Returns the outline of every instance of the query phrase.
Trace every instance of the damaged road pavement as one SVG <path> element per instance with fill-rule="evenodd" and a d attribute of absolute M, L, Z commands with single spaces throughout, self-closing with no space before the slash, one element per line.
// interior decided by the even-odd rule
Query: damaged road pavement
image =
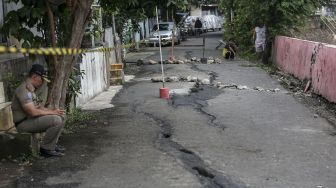
<path fill-rule="evenodd" d="M 263 70 L 258 67 L 241 66 L 249 62 L 240 60 L 226 61 L 222 59 L 222 64 L 197 64 L 193 63 L 175 64 L 164 64 L 165 77 L 173 77 L 172 81 L 164 83 L 171 93 L 169 100 L 159 98 L 159 88 L 163 86 L 161 81 L 152 82 L 152 78 L 158 78 L 161 74 L 161 65 L 141 65 L 134 79 L 126 83 L 112 101 L 114 107 L 100 110 L 98 114 L 96 123 L 63 138 L 62 142 L 69 150 L 64 158 L 37 160 L 16 179 L 14 187 L 97 187 L 164 188 L 173 187 L 184 188 L 209 187 L 242 188 L 249 187 L 258 188 L 262 187 L 297 188 L 335 187 L 336 181 L 336 149 L 333 125 L 322 117 L 315 117 L 315 113 L 295 98 L 291 92 L 286 90 L 277 79 L 272 78 Z M 209 34 L 205 55 L 220 59 L 221 51 L 214 50 L 221 35 L 214 32 Z M 200 49 L 186 49 L 182 47 L 175 47 L 177 56 L 195 56 L 200 53 Z M 169 56 L 169 49 L 164 47 L 164 57 Z M 148 58 L 158 60 L 158 53 Z"/>

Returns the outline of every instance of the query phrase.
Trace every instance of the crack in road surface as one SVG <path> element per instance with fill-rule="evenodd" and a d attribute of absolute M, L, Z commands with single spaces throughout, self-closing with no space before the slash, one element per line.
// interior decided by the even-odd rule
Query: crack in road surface
<path fill-rule="evenodd" d="M 214 98 L 220 94 L 224 92 L 223 91 L 211 86 L 205 85 L 199 85 L 201 86 L 197 86 L 197 92 L 194 92 L 189 95 L 174 95 L 172 96 L 170 102 L 169 100 L 170 105 L 171 105 L 176 108 L 180 106 L 193 106 L 195 110 L 209 117 L 209 119 L 208 124 L 212 126 L 217 127 L 224 129 L 227 127 L 219 122 L 216 122 L 217 118 L 215 115 L 211 114 L 204 109 L 208 105 L 206 101 L 210 99 Z"/>
<path fill-rule="evenodd" d="M 202 158 L 197 155 L 193 152 L 185 148 L 181 145 L 175 142 L 171 140 L 172 133 L 173 135 L 172 127 L 167 121 L 159 118 L 149 113 L 142 113 L 156 122 L 161 128 L 161 133 L 158 140 L 160 149 L 166 152 L 172 156 L 176 158 L 181 160 L 185 166 L 187 170 L 196 175 L 199 180 L 205 188 L 244 188 L 246 187 L 243 183 L 234 181 L 229 177 L 213 169 L 206 165 Z"/>

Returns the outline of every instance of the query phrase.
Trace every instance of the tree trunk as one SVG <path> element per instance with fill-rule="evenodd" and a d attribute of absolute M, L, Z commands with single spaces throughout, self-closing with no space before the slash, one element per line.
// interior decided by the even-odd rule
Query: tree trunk
<path fill-rule="evenodd" d="M 272 54 L 272 40 L 268 39 L 267 38 L 266 43 L 265 52 L 263 52 L 262 61 L 265 65 L 266 64 L 270 63 L 270 59 Z"/>
<path fill-rule="evenodd" d="M 277 6 L 282 2 L 280 1 L 275 1 L 270 8 L 268 13 L 268 17 L 265 24 L 266 24 L 266 46 L 265 51 L 262 58 L 262 62 L 265 64 L 271 63 L 272 50 L 273 44 L 275 37 L 274 33 L 271 32 L 271 27 L 272 27 L 274 22 L 276 22 L 278 15 L 277 11 L 273 11 L 273 10 L 277 10 Z"/>
<path fill-rule="evenodd" d="M 65 108 L 65 102 L 68 83 L 69 78 L 74 64 L 74 61 L 76 57 L 72 55 L 64 56 L 57 58 L 57 63 L 54 62 L 55 68 L 54 79 L 51 85 L 48 95 L 48 99 L 49 107 L 58 108 Z M 71 1 L 71 3 L 67 3 L 67 6 L 71 6 L 70 9 L 73 10 L 72 17 L 72 30 L 71 34 L 70 39 L 66 47 L 69 48 L 80 48 L 81 44 L 84 34 L 86 26 L 88 25 L 89 17 L 91 13 L 91 7 L 93 0 L 79 0 L 77 1 Z"/>
<path fill-rule="evenodd" d="M 56 38 L 55 21 L 54 15 L 53 13 L 50 5 L 49 0 L 45 0 L 46 5 L 48 14 L 49 29 L 49 33 L 51 41 L 51 47 L 56 48 Z M 49 106 L 52 102 L 51 102 L 53 98 L 51 98 L 56 96 L 50 95 L 50 91 L 49 89 L 48 97 L 46 105 L 50 107 L 52 108 L 56 108 L 55 107 L 54 105 Z M 58 59 L 57 56 L 52 56 L 52 58 L 49 58 L 54 62 L 52 63 L 54 66 L 54 70 L 58 69 L 57 68 L 57 64 Z M 52 85 L 56 82 L 54 79 Z M 55 78 L 57 78 L 59 77 L 55 75 Z"/>

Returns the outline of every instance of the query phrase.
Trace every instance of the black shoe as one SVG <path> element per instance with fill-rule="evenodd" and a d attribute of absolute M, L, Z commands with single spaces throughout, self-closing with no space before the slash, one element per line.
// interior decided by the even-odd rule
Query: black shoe
<path fill-rule="evenodd" d="M 57 152 L 59 152 L 64 153 L 66 150 L 66 148 L 60 145 L 56 145 L 55 150 Z"/>
<path fill-rule="evenodd" d="M 60 157 L 64 156 L 64 153 L 58 152 L 54 150 L 49 150 L 42 148 L 40 148 L 40 151 L 41 155 L 45 156 L 46 157 Z"/>

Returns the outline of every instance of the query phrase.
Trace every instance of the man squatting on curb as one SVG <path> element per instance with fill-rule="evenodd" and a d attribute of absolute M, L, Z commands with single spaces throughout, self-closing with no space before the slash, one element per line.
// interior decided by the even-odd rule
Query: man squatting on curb
<path fill-rule="evenodd" d="M 34 91 L 43 85 L 44 81 L 49 82 L 49 81 L 46 77 L 46 73 L 43 66 L 38 64 L 34 64 L 31 69 L 28 76 L 24 82 L 16 89 L 12 101 L 12 105 L 13 117 L 14 121 L 17 131 L 21 133 L 25 132 L 30 133 L 39 133 L 44 132 L 46 133 L 41 144 L 40 150 L 41 154 L 48 157 L 55 156 L 59 157 L 64 155 L 65 148 L 57 145 L 58 139 L 64 125 L 64 110 L 58 109 L 51 110 L 44 107 L 40 105 L 37 97 Z"/>

